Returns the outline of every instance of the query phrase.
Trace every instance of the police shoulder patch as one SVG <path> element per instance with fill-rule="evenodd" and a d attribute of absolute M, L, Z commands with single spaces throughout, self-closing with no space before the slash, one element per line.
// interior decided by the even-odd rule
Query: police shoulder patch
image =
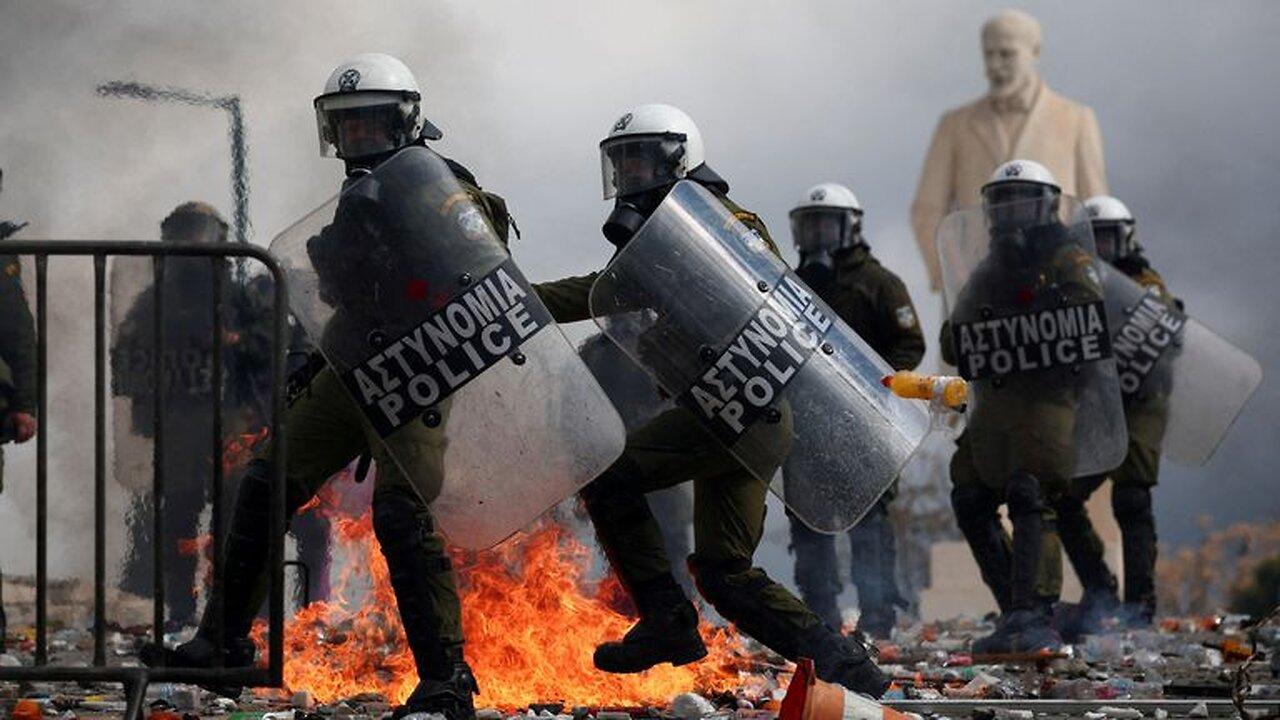
<path fill-rule="evenodd" d="M 4 270 L 5 275 L 12 277 L 16 276 L 20 274 L 20 264 L 17 262 L 13 262 L 5 265 Z"/>
<path fill-rule="evenodd" d="M 917 320 L 913 308 L 909 305 L 904 305 L 895 309 L 894 313 L 898 324 L 903 329 L 910 329 L 916 326 Z"/>

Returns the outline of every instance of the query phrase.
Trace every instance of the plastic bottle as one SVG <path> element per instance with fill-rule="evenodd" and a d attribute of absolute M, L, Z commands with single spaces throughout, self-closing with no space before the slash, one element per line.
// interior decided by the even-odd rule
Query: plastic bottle
<path fill-rule="evenodd" d="M 930 400 L 939 399 L 950 409 L 960 409 L 966 404 L 968 397 L 968 384 L 964 379 L 954 376 L 930 375 L 908 371 L 897 371 L 893 375 L 885 376 L 881 383 L 899 397 L 911 399 Z"/>

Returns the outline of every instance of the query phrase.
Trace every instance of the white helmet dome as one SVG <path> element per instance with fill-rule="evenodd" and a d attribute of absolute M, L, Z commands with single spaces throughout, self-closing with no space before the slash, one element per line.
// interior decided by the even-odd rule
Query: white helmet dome
<path fill-rule="evenodd" d="M 1061 190 L 1051 173 L 1040 163 L 1023 159 L 1015 159 L 998 166 L 987 183 L 980 190 L 988 222 L 993 230 L 1015 230 L 1051 223 L 1059 210 Z"/>
<path fill-rule="evenodd" d="M 1047 186 L 1060 193 L 1061 189 L 1051 172 L 1043 165 L 1034 161 L 1022 159 L 1014 159 L 1002 164 L 995 169 L 988 181 L 982 188 L 984 195 L 991 186 L 1015 183 L 1029 183 Z"/>
<path fill-rule="evenodd" d="M 667 104 L 651 103 L 632 108 L 617 119 L 600 145 L 602 160 L 602 176 L 605 199 L 639 192 L 672 183 L 686 176 L 705 162 L 705 152 L 700 131 L 690 116 L 678 108 Z"/>
<path fill-rule="evenodd" d="M 1084 207 L 1091 221 L 1098 222 L 1116 222 L 1135 223 L 1134 217 L 1125 204 L 1113 196 L 1099 195 L 1090 198 L 1084 202 Z"/>
<path fill-rule="evenodd" d="M 804 262 L 821 257 L 830 257 L 833 252 L 851 247 L 860 240 L 861 219 L 863 210 L 855 194 L 845 185 L 827 182 L 811 187 L 789 213 L 793 240 Z"/>
<path fill-rule="evenodd" d="M 791 213 L 808 208 L 829 208 L 850 210 L 859 215 L 863 215 L 863 210 L 857 197 L 852 190 L 842 184 L 831 182 L 826 182 L 811 187 L 792 209 Z"/>
<path fill-rule="evenodd" d="M 329 76 L 322 94 L 314 99 L 322 155 L 342 157 L 349 160 L 382 153 L 410 144 L 421 138 L 435 140 L 442 136 L 441 131 L 421 114 L 421 89 L 409 68 L 397 58 L 381 53 L 367 53 L 352 57 L 337 66 Z M 358 138 L 345 136 L 339 124 L 348 121 L 371 123 L 376 130 L 373 137 L 362 136 Z"/>

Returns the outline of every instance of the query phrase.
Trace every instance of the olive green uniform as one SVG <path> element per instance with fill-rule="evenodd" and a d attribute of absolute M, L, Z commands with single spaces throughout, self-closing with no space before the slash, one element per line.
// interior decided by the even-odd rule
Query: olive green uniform
<path fill-rule="evenodd" d="M 1087 500 L 1109 477 L 1112 481 L 1112 508 L 1121 530 L 1124 573 L 1124 600 L 1137 618 L 1142 616 L 1149 622 L 1154 615 L 1156 602 L 1154 578 L 1157 549 L 1155 525 L 1150 490 L 1157 484 L 1160 458 L 1160 446 L 1150 441 L 1163 437 L 1168 411 L 1167 401 L 1162 398 L 1125 397 L 1125 415 L 1130 434 L 1127 454 L 1122 464 L 1111 472 L 1075 479 L 1058 504 L 1058 526 L 1064 549 L 1084 588 L 1086 603 L 1097 601 L 1108 603 L 1116 600 L 1117 580 L 1104 561 L 1105 545 L 1096 532 L 1085 507 Z M 1117 262 L 1116 266 L 1141 286 L 1156 288 L 1161 298 L 1171 304 L 1175 302 L 1161 277 L 1139 254 Z"/>
<path fill-rule="evenodd" d="M 825 302 L 895 370 L 913 370 L 924 356 L 925 342 L 909 293 L 899 277 L 881 265 L 864 243 L 838 254 L 833 280 L 824 287 L 814 288 Z M 887 506 L 896 494 L 896 484 L 885 493 L 857 525 L 849 531 L 852 554 L 851 577 L 858 592 L 860 612 L 859 628 L 875 637 L 887 636 L 894 620 L 894 605 L 905 605 L 896 582 L 896 549 Z M 836 599 L 842 588 L 836 560 L 835 536 L 815 531 L 790 515 L 792 547 L 796 557 L 795 580 L 806 604 L 821 616 L 828 625 L 838 629 L 842 622 Z"/>
<path fill-rule="evenodd" d="M 21 279 L 19 258 L 12 255 L 0 255 L 0 417 L 17 412 L 34 415 L 36 411 L 36 341 L 34 325 Z M 3 491 L 3 452 L 0 448 L 0 491 Z"/>
<path fill-rule="evenodd" d="M 582 492 L 602 547 L 642 612 L 646 613 L 646 600 L 656 588 L 676 586 L 660 530 L 643 494 L 692 480 L 694 484 L 694 521 L 695 553 L 687 560 L 700 592 L 728 621 L 786 658 L 795 658 L 804 651 L 804 631 L 823 626 L 822 621 L 796 597 L 751 562 L 763 532 L 768 484 L 743 467 L 688 410 L 681 408 L 667 411 L 630 435 L 622 458 Z M 588 296 L 594 274 L 534 286 L 559 323 L 589 319 Z M 778 251 L 761 219 L 738 206 L 714 187 L 709 188 L 740 221 L 758 232 L 774 252 Z M 788 414 L 776 425 L 779 446 L 783 448 L 790 431 Z"/>
<path fill-rule="evenodd" d="M 951 460 L 952 500 L 958 524 L 971 547 L 983 577 L 1003 611 L 1046 606 L 1059 598 L 1062 580 L 1060 540 L 1056 528 L 1056 504 L 1069 487 L 1075 465 L 1074 429 L 1076 409 L 1071 368 L 1058 368 L 1003 377 L 998 385 L 993 380 L 973 409 Z M 978 266 L 957 299 L 953 316 L 978 317 L 976 309 L 985 306 L 1000 308 L 1016 307 L 1018 294 L 1058 293 L 1064 305 L 1102 300 L 1101 289 L 1091 275 L 1092 256 L 1073 244 L 1052 236 L 1066 232 L 1061 226 L 1043 226 L 1041 237 L 1028 243 L 1040 248 L 1038 259 L 1027 262 L 1019 270 L 1001 266 L 993 253 Z M 1035 565 L 1033 593 L 1023 576 L 1033 559 L 1020 558 L 1011 539 L 999 521 L 998 506 L 1006 504 L 1017 534 L 1018 518 L 1026 518 L 1028 527 L 1040 526 L 1039 558 Z M 943 325 L 940 339 L 943 360 L 954 365 L 957 360 L 949 321 Z"/>
<path fill-rule="evenodd" d="M 360 456 L 371 456 L 377 464 L 373 504 L 374 528 L 388 564 L 402 619 L 419 671 L 448 673 L 455 662 L 460 662 L 463 640 L 460 603 L 444 541 L 436 532 L 427 505 L 437 497 L 443 481 L 444 422 L 430 428 L 423 422 L 409 423 L 385 439 L 381 439 L 332 367 L 317 355 L 291 377 L 285 418 L 287 510 L 289 517 L 312 498 L 329 478 Z M 226 603 L 228 618 L 224 632 L 231 638 L 244 637 L 266 591 L 266 531 L 274 443 L 265 443 L 252 462 L 243 480 L 228 541 Z M 447 161 L 461 185 L 482 210 L 505 245 L 510 221 L 502 198 L 481 190 L 473 177 L 463 166 Z M 327 273 L 357 272 L 348 259 L 327 257 L 314 242 L 308 247 L 325 293 Z M 201 632 L 210 632 L 213 619 L 207 614 Z M 447 415 L 449 402 L 440 403 L 441 415 Z M 341 319 L 336 313 L 325 332 Z M 401 469 L 407 468 L 414 481 Z"/>
<path fill-rule="evenodd" d="M 7 419 L 8 413 L 19 412 L 36 415 L 36 341 L 34 325 L 21 281 L 19 258 L 12 255 L 0 255 L 0 419 Z M 4 635 L 6 626 L 2 592 L 0 592 L 0 651 L 4 646 Z M 0 494 L 4 487 L 3 449 L 0 445 Z M 0 591 L 3 585 L 3 573 L 0 571 Z"/>

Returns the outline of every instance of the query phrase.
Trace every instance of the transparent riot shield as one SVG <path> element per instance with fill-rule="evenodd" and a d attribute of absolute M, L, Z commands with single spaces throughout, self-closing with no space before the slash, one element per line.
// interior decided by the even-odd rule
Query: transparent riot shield
<path fill-rule="evenodd" d="M 629 434 L 647 424 L 661 413 L 674 407 L 674 403 L 657 388 L 643 369 L 638 366 L 615 344 L 602 334 L 598 333 L 586 339 L 579 347 L 579 355 L 602 387 L 621 417 Z"/>
<path fill-rule="evenodd" d="M 112 257 L 109 275 L 110 357 L 114 475 L 118 483 L 129 489 L 142 490 L 151 488 L 154 456 L 152 450 L 159 415 L 172 459 L 166 460 L 166 479 L 189 484 L 202 493 L 208 487 L 215 441 L 212 427 L 213 379 L 213 268 L 209 257 L 169 257 L 164 260 L 163 280 L 157 285 L 152 257 Z M 160 343 L 156 345 L 156 309 L 160 305 Z M 195 465 L 176 467 L 184 457 Z"/>
<path fill-rule="evenodd" d="M 820 531 L 837 532 L 852 526 L 889 487 L 927 431 L 925 411 L 890 394 L 879 381 L 892 370 L 773 254 L 760 236 L 737 220 L 714 195 L 693 182 L 679 182 L 599 277 L 591 293 L 592 313 L 603 332 L 629 355 L 671 397 L 695 416 L 749 471 L 767 482 L 803 521 Z M 775 471 L 786 462 L 786 481 L 775 481 Z"/>
<path fill-rule="evenodd" d="M 438 154 L 410 146 L 274 239 L 270 249 L 285 269 L 292 311 L 364 413 L 367 433 L 379 438 L 387 454 L 428 503 L 449 541 L 468 549 L 483 549 L 502 540 L 596 477 L 620 455 L 625 441 L 622 421 L 496 236 L 485 215 Z"/>
<path fill-rule="evenodd" d="M 1158 448 L 1173 461 L 1186 466 L 1201 466 L 1209 459 L 1262 379 L 1262 369 L 1253 357 L 1182 312 L 1158 287 L 1144 287 L 1108 263 L 1099 263 L 1107 298 L 1108 319 L 1112 336 L 1112 350 L 1117 364 L 1130 435 L 1149 447 Z"/>
<path fill-rule="evenodd" d="M 979 472 L 1003 475 L 1022 470 L 1052 477 L 1075 477 L 1109 471 L 1124 461 L 1127 434 L 1116 366 L 1089 219 L 1075 199 L 1063 196 L 1055 209 L 1044 200 L 1027 200 L 958 211 L 942 219 L 936 236 L 949 319 L 949 334 L 943 341 L 972 390 L 967 426 Z"/>
<path fill-rule="evenodd" d="M 109 368 L 111 395 L 111 461 L 114 480 L 131 493 L 125 519 L 128 548 L 121 570 L 121 588 L 146 597 L 153 593 L 153 557 L 157 544 L 164 558 L 166 594 L 170 616 L 182 622 L 195 621 L 201 518 L 209 501 L 216 463 L 222 462 L 222 437 L 214 428 L 215 391 L 220 387 L 215 374 L 215 272 L 223 288 L 224 308 L 230 305 L 235 289 L 226 262 L 205 257 L 166 257 L 159 277 L 153 257 L 111 257 L 109 272 Z M 224 430 L 232 429 L 237 412 L 228 387 L 225 360 L 232 351 L 225 332 L 221 390 Z M 157 538 L 152 518 L 160 503 L 151 491 L 157 473 L 164 478 L 163 531 Z M 224 312 L 223 329 L 230 328 Z"/>

